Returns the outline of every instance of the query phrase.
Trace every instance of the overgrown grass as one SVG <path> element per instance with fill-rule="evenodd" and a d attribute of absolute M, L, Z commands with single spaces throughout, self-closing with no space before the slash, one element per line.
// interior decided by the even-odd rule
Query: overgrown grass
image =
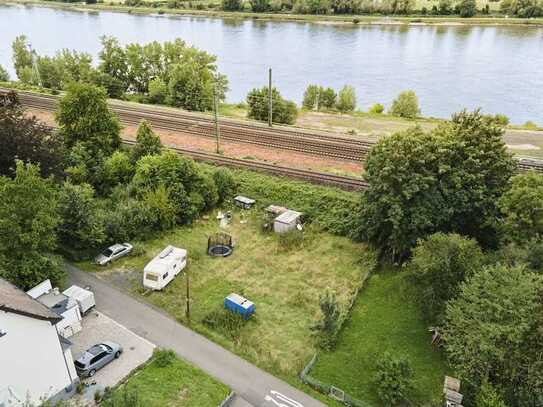
<path fill-rule="evenodd" d="M 374 379 L 376 372 L 376 364 L 379 357 L 386 351 L 394 355 L 405 355 L 409 360 L 414 371 L 415 390 L 411 396 L 412 404 L 417 406 L 440 399 L 443 380 L 448 370 L 442 354 L 431 347 L 427 326 L 423 320 L 416 295 L 404 272 L 388 271 L 383 273 L 375 274 L 370 277 L 365 288 L 361 292 L 352 310 L 351 316 L 340 334 L 337 348 L 334 352 L 321 353 L 311 375 L 319 380 L 337 386 L 356 398 L 366 401 L 374 406 L 381 406 L 375 390 Z"/>
<path fill-rule="evenodd" d="M 345 308 L 373 265 L 373 256 L 364 245 L 354 243 L 346 238 L 324 233 L 316 225 L 305 228 L 302 248 L 287 250 L 281 249 L 277 235 L 261 232 L 261 211 L 255 210 L 243 218 L 246 223 L 240 223 L 241 217 L 239 212 L 234 212 L 234 220 L 229 229 L 236 243 L 235 251 L 229 258 L 212 258 L 207 255 L 207 237 L 219 229 L 213 214 L 209 220 L 198 221 L 192 226 L 177 229 L 145 244 L 146 254 L 124 258 L 113 264 L 111 268 L 98 268 L 87 263 L 80 264 L 85 270 L 102 271 L 101 276 L 116 284 L 128 281 L 125 287 L 137 294 L 141 293 L 141 280 L 143 267 L 148 261 L 168 244 L 186 248 L 189 254 L 189 263 L 187 270 L 190 275 L 191 299 L 191 327 L 252 362 L 275 374 L 295 377 L 316 350 L 311 329 L 319 315 L 319 296 L 328 288 L 334 290 L 341 305 Z M 225 335 L 203 323 L 205 317 L 222 305 L 225 296 L 234 291 L 247 297 L 256 303 L 256 315 L 242 327 L 236 338 Z M 161 292 L 154 292 L 146 296 L 146 300 L 163 309 L 183 323 L 188 324 L 185 315 L 185 305 L 186 277 L 180 275 Z"/>
<path fill-rule="evenodd" d="M 155 354 L 149 363 L 134 372 L 125 383 L 115 389 L 110 396 L 114 399 L 122 398 L 123 391 L 132 389 L 136 390 L 142 405 L 148 407 L 157 407 L 172 406 L 203 407 L 218 406 L 227 396 L 230 390 L 224 385 L 189 363 L 178 358 L 174 358 L 168 365 L 161 366 Z"/>

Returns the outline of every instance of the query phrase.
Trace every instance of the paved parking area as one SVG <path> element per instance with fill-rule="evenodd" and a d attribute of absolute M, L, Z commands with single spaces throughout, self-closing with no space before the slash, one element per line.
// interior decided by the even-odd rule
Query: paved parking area
<path fill-rule="evenodd" d="M 83 380 L 88 383 L 92 383 L 96 389 L 102 389 L 108 386 L 114 386 L 125 377 L 134 369 L 149 359 L 153 352 L 155 345 L 132 332 L 112 319 L 101 313 L 93 310 L 83 318 L 83 329 L 78 333 L 68 339 L 73 343 L 72 349 L 72 353 L 74 360 L 86 350 L 95 344 L 105 341 L 111 341 L 119 344 L 123 347 L 123 352 L 119 359 L 113 361 L 101 369 L 91 378 Z"/>

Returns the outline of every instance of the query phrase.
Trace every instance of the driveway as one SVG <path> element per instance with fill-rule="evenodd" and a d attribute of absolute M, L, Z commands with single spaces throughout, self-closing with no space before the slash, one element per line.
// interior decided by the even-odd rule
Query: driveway
<path fill-rule="evenodd" d="M 118 343 L 122 346 L 123 352 L 121 356 L 98 371 L 92 378 L 88 378 L 83 381 L 89 384 L 93 384 L 93 390 L 102 390 L 107 386 L 111 387 L 117 384 L 133 370 L 150 358 L 156 345 L 137 335 L 107 316 L 94 310 L 84 317 L 82 322 L 83 328 L 81 331 L 69 338 L 73 345 L 71 349 L 74 360 L 87 349 L 96 344 L 106 340 Z"/>
<path fill-rule="evenodd" d="M 324 407 L 324 404 L 292 386 L 260 369 L 204 337 L 185 327 L 159 310 L 127 294 L 121 292 L 91 274 L 79 270 L 71 265 L 67 265 L 71 283 L 84 287 L 89 286 L 95 295 L 97 310 L 111 317 L 132 331 L 161 347 L 174 350 L 179 356 L 189 361 L 234 390 L 242 400 L 255 407 Z"/>

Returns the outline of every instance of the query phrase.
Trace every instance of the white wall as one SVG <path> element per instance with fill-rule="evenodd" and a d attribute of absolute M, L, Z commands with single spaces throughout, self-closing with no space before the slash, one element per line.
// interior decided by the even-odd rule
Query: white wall
<path fill-rule="evenodd" d="M 19 394 L 24 396 L 29 395 L 32 403 L 39 405 L 41 396 L 47 398 L 65 389 L 71 382 L 65 362 L 61 345 L 55 327 L 49 322 L 8 312 L 0 311 L 0 327 L 7 331 L 6 335 L 0 337 L 0 383 L 5 387 L 10 387 Z"/>

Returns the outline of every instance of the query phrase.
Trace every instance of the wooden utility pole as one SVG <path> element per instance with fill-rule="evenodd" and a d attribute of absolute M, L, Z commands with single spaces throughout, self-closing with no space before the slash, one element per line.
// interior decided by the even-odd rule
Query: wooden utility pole
<path fill-rule="evenodd" d="M 272 97 L 272 70 L 273 69 L 269 68 L 269 78 L 268 97 L 269 95 L 268 108 L 269 112 L 268 113 L 268 121 L 269 127 L 272 127 L 273 114 Z"/>
<path fill-rule="evenodd" d="M 186 274 L 186 317 L 188 322 L 190 323 L 190 285 L 189 272 L 187 269 Z"/>
<path fill-rule="evenodd" d="M 217 86 L 215 82 L 214 87 L 213 94 L 214 114 L 216 142 L 216 153 L 220 155 L 220 129 L 218 117 L 218 107 L 217 90 Z"/>

